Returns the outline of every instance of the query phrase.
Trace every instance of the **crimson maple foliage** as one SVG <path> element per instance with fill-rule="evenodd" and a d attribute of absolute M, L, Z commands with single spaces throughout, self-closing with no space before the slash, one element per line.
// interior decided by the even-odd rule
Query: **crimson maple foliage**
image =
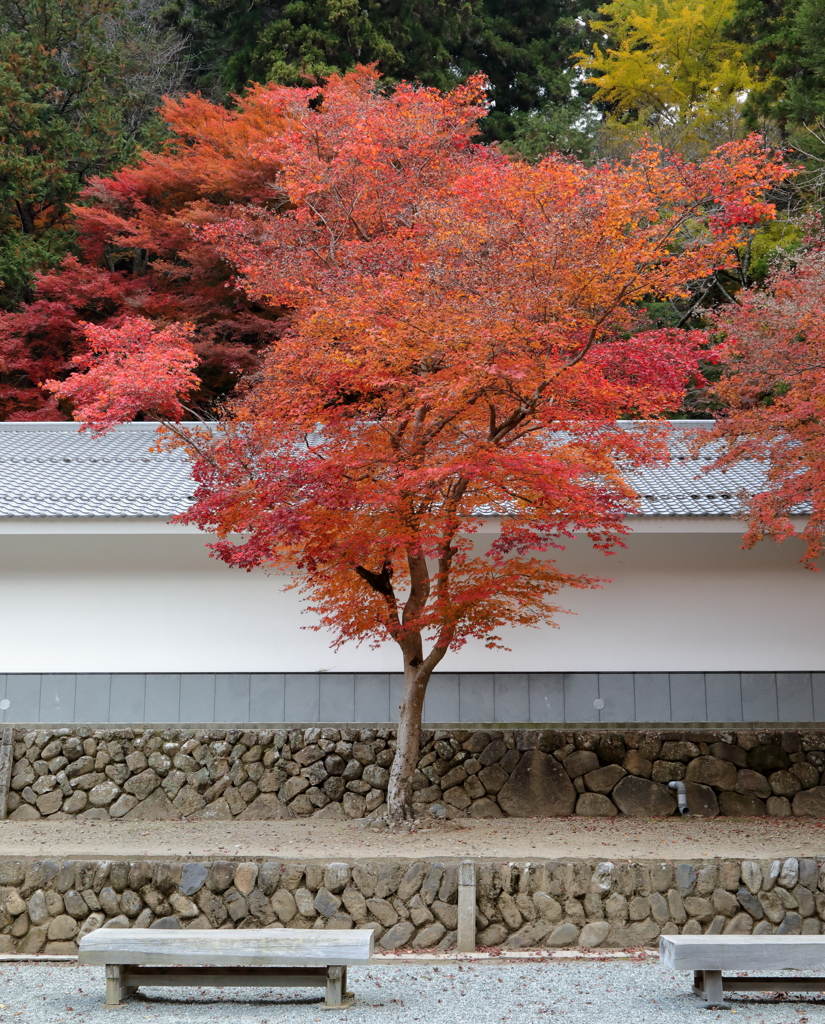
<path fill-rule="evenodd" d="M 137 166 L 124 168 L 109 178 L 93 178 L 73 212 L 81 255 L 67 257 L 56 271 L 38 277 L 35 300 L 14 312 L 0 313 L 0 420 L 59 419 L 67 414 L 40 386 L 47 379 L 60 378 L 71 372 L 73 358 L 87 352 L 86 322 L 117 329 L 131 316 L 144 316 L 161 325 L 183 320 L 194 324 L 192 339 L 199 357 L 198 374 L 202 384 L 189 403 L 207 412 L 214 401 L 232 390 L 240 375 L 256 366 L 260 350 L 279 336 L 281 310 L 261 307 L 232 283 L 232 270 L 213 247 L 199 239 L 196 228 L 227 216 L 234 202 L 264 209 L 274 205 L 271 183 L 279 171 L 262 149 L 283 126 L 290 106 L 300 102 L 293 91 L 255 86 L 230 110 L 195 96 L 165 102 L 160 112 L 171 135 L 162 152 L 145 154 Z"/>
<path fill-rule="evenodd" d="M 667 457 L 663 435 L 654 427 L 616 425 L 621 416 L 656 417 L 677 406 L 688 380 L 698 378 L 703 332 L 655 331 L 632 337 L 638 298 L 681 294 L 689 282 L 726 263 L 742 228 L 725 211 L 747 205 L 765 217 L 763 194 L 786 170 L 754 139 L 724 147 L 696 167 L 651 147 L 628 165 L 590 167 L 552 157 L 528 166 L 471 143 L 483 100 L 483 82 L 473 81 L 448 96 L 407 86 L 383 96 L 370 69 L 360 69 L 328 86 L 321 106 L 306 106 L 272 142 L 268 153 L 282 168 L 278 211 L 244 210 L 200 232 L 238 270 L 238 285 L 255 299 L 291 309 L 289 330 L 226 409 L 217 430 L 174 427 L 165 443 L 189 446 L 198 488 L 193 506 L 180 519 L 219 535 L 212 552 L 232 565 L 286 570 L 333 642 L 397 643 L 405 681 L 387 805 L 393 818 L 412 814 L 412 788 L 427 681 L 447 653 L 472 639 L 500 648 L 504 627 L 552 624 L 561 588 L 599 586 L 598 579 L 562 572 L 549 555 L 577 532 L 606 552 L 619 545 L 637 497 L 625 478 L 628 468 Z M 102 430 L 127 416 L 129 373 L 102 370 L 93 387 L 108 389 L 108 405 L 94 405 L 79 374 L 54 390 L 77 405 L 77 415 Z M 494 542 L 485 542 L 479 528 L 492 520 L 498 528 Z"/>
<path fill-rule="evenodd" d="M 88 351 L 74 358 L 74 366 L 87 372 L 73 378 L 72 398 L 92 420 L 102 420 L 114 415 L 121 421 L 131 421 L 139 412 L 155 420 L 181 420 L 188 410 L 180 401 L 181 394 L 190 395 L 200 384 L 193 370 L 199 364 L 191 342 L 194 327 L 190 324 L 173 324 L 160 329 L 144 317 L 129 317 L 117 328 L 81 323 L 88 345 Z"/>
<path fill-rule="evenodd" d="M 0 419 L 17 420 L 57 420 L 65 418 L 55 398 L 41 390 L 40 385 L 46 380 L 65 375 L 73 365 L 73 360 L 86 349 L 86 339 L 80 326 L 80 310 L 90 322 L 99 319 L 114 323 L 129 291 L 129 281 L 124 274 L 103 274 L 96 268 L 83 265 L 74 257 L 68 257 L 57 272 L 40 276 L 37 285 L 37 297 L 34 302 L 13 313 L 0 313 Z"/>
<path fill-rule="evenodd" d="M 816 249 L 805 254 L 796 267 L 785 267 L 775 272 L 764 289 L 740 292 L 738 305 L 724 308 L 715 320 L 726 338 L 718 353 L 725 364 L 725 374 L 715 391 L 729 409 L 720 421 L 715 437 L 724 442 L 724 453 L 714 465 L 724 467 L 750 458 L 764 467 L 764 488 L 748 501 L 748 527 L 744 542 L 747 548 L 768 537 L 780 541 L 799 535 L 806 544 L 805 561 L 810 569 L 822 553 L 825 536 L 825 327 L 822 320 L 825 301 L 825 252 Z M 804 514 L 804 524 L 800 529 L 799 516 Z"/>

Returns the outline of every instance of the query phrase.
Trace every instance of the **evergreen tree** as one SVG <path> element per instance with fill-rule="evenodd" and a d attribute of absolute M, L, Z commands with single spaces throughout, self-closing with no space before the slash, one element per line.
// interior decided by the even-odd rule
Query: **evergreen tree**
<path fill-rule="evenodd" d="M 118 169 L 151 137 L 156 107 L 162 93 L 180 82 L 183 66 L 179 40 L 153 28 L 151 9 L 127 5 L 127 0 L 0 0 L 0 305 L 9 307 L 30 298 L 33 274 L 53 266 L 71 249 L 73 237 L 70 208 L 88 177 Z"/>
<path fill-rule="evenodd" d="M 728 27 L 729 35 L 744 44 L 746 57 L 756 86 L 748 99 L 748 114 L 753 123 L 760 115 L 774 120 L 785 140 L 798 128 L 815 125 L 825 120 L 825 47 L 823 43 L 823 25 L 825 21 L 825 0 L 740 0 Z M 809 135 L 805 141 L 812 143 Z"/>
<path fill-rule="evenodd" d="M 493 107 L 484 124 L 485 138 L 503 140 L 524 135 L 526 120 L 540 116 L 549 135 L 567 138 L 580 114 L 580 104 L 572 94 L 576 75 L 572 56 L 590 39 L 589 19 L 595 15 L 595 5 L 585 0 L 484 0 L 479 15 L 461 46 L 460 63 L 465 71 L 482 71 L 491 81 L 490 97 Z M 571 142 L 571 148 L 580 148 L 576 140 Z M 584 86 L 587 95 L 593 91 Z"/>
<path fill-rule="evenodd" d="M 164 12 L 165 21 L 186 35 L 192 60 L 199 68 L 203 87 L 215 97 L 242 90 L 252 81 L 301 85 L 362 64 L 375 63 L 387 81 L 410 80 L 447 90 L 479 70 L 490 79 L 491 113 L 482 129 L 486 139 L 508 139 L 519 132 L 519 116 L 564 106 L 569 102 L 574 74 L 570 58 L 589 38 L 588 19 L 593 12 L 589 0 L 376 0 L 257 0 L 241 4 L 236 0 L 171 0 Z"/>

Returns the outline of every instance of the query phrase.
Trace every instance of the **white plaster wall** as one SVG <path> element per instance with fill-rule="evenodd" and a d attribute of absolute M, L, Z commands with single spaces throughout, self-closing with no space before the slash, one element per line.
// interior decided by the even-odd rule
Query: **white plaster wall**
<path fill-rule="evenodd" d="M 391 644 L 376 652 L 352 644 L 333 655 L 322 634 L 300 629 L 306 622 L 293 592 L 283 594 L 279 578 L 231 569 L 208 557 L 203 536 L 173 526 L 113 523 L 60 525 L 58 534 L 45 524 L 0 533 L 0 672 L 232 672 L 399 671 L 399 657 Z M 825 574 L 806 572 L 799 564 L 800 546 L 767 544 L 742 552 L 736 524 L 680 524 L 646 522 L 629 540 L 627 550 L 609 558 L 591 551 L 583 540 L 576 540 L 558 559 L 564 569 L 613 578 L 603 590 L 562 592 L 556 600 L 578 614 L 559 616 L 559 629 L 510 631 L 506 638 L 513 652 L 492 652 L 474 643 L 444 659 L 440 671 L 488 672 L 561 671 L 808 671 L 825 669 Z"/>

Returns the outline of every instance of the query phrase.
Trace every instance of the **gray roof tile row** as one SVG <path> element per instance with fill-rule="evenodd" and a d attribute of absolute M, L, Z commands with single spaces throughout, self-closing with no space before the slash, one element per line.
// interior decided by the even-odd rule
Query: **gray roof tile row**
<path fill-rule="evenodd" d="M 157 453 L 149 450 L 155 439 L 155 424 L 131 424 L 117 428 L 100 439 L 95 439 L 89 432 L 81 433 L 76 423 L 1 423 L 0 428 L 0 518 L 51 518 L 56 517 L 103 518 L 170 518 L 190 505 L 193 490 L 188 461 L 182 453 Z"/>
<path fill-rule="evenodd" d="M 117 428 L 99 440 L 79 430 L 77 423 L 0 423 L 0 518 L 168 518 L 185 509 L 191 503 L 193 488 L 187 459 L 182 453 L 150 452 L 154 439 L 155 424 L 130 424 Z M 742 463 L 725 472 L 701 473 L 712 457 L 694 458 L 683 439 L 710 424 L 706 421 L 676 421 L 669 466 L 647 467 L 628 475 L 639 494 L 641 516 L 733 516 L 741 509 L 741 494 L 753 494 L 762 486 L 763 470 L 757 462 Z"/>

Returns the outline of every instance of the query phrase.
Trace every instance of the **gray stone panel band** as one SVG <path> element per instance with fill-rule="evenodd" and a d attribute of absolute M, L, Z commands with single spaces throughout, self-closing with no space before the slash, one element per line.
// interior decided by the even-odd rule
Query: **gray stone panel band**
<path fill-rule="evenodd" d="M 668 723 L 810 722 L 825 720 L 825 672 L 695 673 L 438 673 L 432 678 L 425 704 L 424 717 L 426 723 Z M 145 723 L 356 723 L 395 722 L 403 684 L 400 674 L 374 673 L 63 674 L 0 674 L 0 700 L 10 705 L 0 711 L 0 723 Z"/>

